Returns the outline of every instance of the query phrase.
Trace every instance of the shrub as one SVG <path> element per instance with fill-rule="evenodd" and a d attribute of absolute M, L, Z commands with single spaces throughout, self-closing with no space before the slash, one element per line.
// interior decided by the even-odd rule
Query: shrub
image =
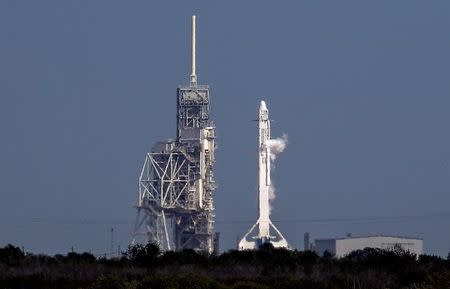
<path fill-rule="evenodd" d="M 9 266 L 16 266 L 22 263 L 23 260 L 25 255 L 24 254 L 21 249 L 10 244 L 9 244 L 3 248 L 0 248 L 0 262 L 1 262 Z"/>
<path fill-rule="evenodd" d="M 136 245 L 130 245 L 126 253 L 127 258 L 135 265 L 144 266 L 148 267 L 149 266 L 155 265 L 161 252 L 159 246 L 153 243 L 148 243 L 145 245 L 138 244 Z"/>

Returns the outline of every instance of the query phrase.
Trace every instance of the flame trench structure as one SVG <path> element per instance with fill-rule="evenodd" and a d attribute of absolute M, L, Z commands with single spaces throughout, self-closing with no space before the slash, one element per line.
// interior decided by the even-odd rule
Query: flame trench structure
<path fill-rule="evenodd" d="M 210 253 L 218 251 L 218 233 L 214 233 L 214 197 L 215 183 L 214 178 L 215 146 L 215 127 L 209 116 L 210 100 L 209 87 L 205 85 L 198 85 L 196 71 L 196 17 L 192 15 L 192 65 L 189 85 L 177 87 L 177 135 L 176 140 L 158 141 L 147 155 L 139 178 L 139 188 L 137 210 L 137 214 L 132 243 L 145 244 L 151 242 L 158 244 L 163 251 L 178 251 L 189 249 Z"/>
<path fill-rule="evenodd" d="M 287 241 L 275 226 L 270 219 L 270 195 L 273 189 L 271 182 L 271 160 L 275 159 L 277 153 L 284 150 L 285 142 L 282 138 L 274 140 L 270 138 L 270 125 L 269 112 L 265 102 L 261 100 L 258 117 L 259 137 L 258 165 L 259 171 L 259 181 L 258 185 L 259 197 L 259 217 L 257 221 L 238 243 L 238 250 L 247 250 L 258 249 L 263 243 L 269 243 L 278 248 L 291 248 Z"/>

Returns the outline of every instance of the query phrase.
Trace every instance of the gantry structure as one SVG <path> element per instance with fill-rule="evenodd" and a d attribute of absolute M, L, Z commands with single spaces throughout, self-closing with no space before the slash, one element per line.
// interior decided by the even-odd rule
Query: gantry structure
<path fill-rule="evenodd" d="M 153 147 L 151 152 L 147 153 L 139 179 L 139 188 L 137 210 L 137 216 L 134 230 L 133 243 L 157 243 L 163 251 L 173 250 L 178 251 L 189 249 L 210 253 L 218 250 L 218 233 L 214 233 L 214 192 L 215 188 L 214 173 L 215 151 L 215 127 L 210 117 L 210 94 L 208 85 L 201 85 L 197 84 L 196 65 L 196 17 L 192 15 L 192 62 L 190 80 L 188 85 L 177 87 L 177 126 L 176 139 L 158 142 Z"/>

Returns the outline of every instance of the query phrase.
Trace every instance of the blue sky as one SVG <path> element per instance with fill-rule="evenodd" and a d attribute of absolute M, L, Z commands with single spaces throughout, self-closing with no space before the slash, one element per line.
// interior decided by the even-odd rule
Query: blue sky
<path fill-rule="evenodd" d="M 70 248 L 102 254 L 110 249 L 110 227 L 115 229 L 114 246 L 126 247 L 131 239 L 137 196 L 137 178 L 146 153 L 155 141 L 175 137 L 176 87 L 189 81 L 189 17 L 196 13 L 198 26 L 198 83 L 211 85 L 212 114 L 217 127 L 218 141 L 216 176 L 219 187 L 216 192 L 217 224 L 223 250 L 234 247 L 237 240 L 257 218 L 257 133 L 254 120 L 261 98 L 267 102 L 271 115 L 273 136 L 289 135 L 289 146 L 278 158 L 273 178 L 278 192 L 272 215 L 273 220 L 293 246 L 303 247 L 303 232 L 309 231 L 313 238 L 340 236 L 351 231 L 354 235 L 390 234 L 422 237 L 427 253 L 445 255 L 450 251 L 450 113 L 450 3 L 445 1 L 282 1 L 125 1 L 0 1 L 0 246 L 10 242 L 34 252 L 67 252 Z"/>

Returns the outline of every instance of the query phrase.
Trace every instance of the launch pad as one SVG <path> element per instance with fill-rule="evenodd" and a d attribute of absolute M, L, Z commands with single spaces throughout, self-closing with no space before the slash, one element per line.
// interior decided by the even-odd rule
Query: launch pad
<path fill-rule="evenodd" d="M 139 187 L 137 213 L 132 243 L 146 244 L 150 242 L 158 244 L 162 251 L 181 251 L 187 249 L 209 253 L 218 252 L 218 233 L 214 233 L 214 222 L 215 214 L 214 199 L 215 183 L 214 174 L 215 152 L 215 127 L 210 117 L 210 94 L 208 85 L 197 84 L 196 65 L 196 17 L 192 16 L 192 65 L 188 85 L 177 87 L 177 124 L 176 139 L 157 142 L 146 156 L 139 180 Z M 289 244 L 270 219 L 270 209 L 269 196 L 274 189 L 271 183 L 271 161 L 275 159 L 279 144 L 284 150 L 285 140 L 271 139 L 269 112 L 264 101 L 261 101 L 258 118 L 259 126 L 259 149 L 258 153 L 259 167 L 259 218 L 239 243 L 239 250 L 256 249 L 266 242 L 276 247 L 290 248 Z"/>

